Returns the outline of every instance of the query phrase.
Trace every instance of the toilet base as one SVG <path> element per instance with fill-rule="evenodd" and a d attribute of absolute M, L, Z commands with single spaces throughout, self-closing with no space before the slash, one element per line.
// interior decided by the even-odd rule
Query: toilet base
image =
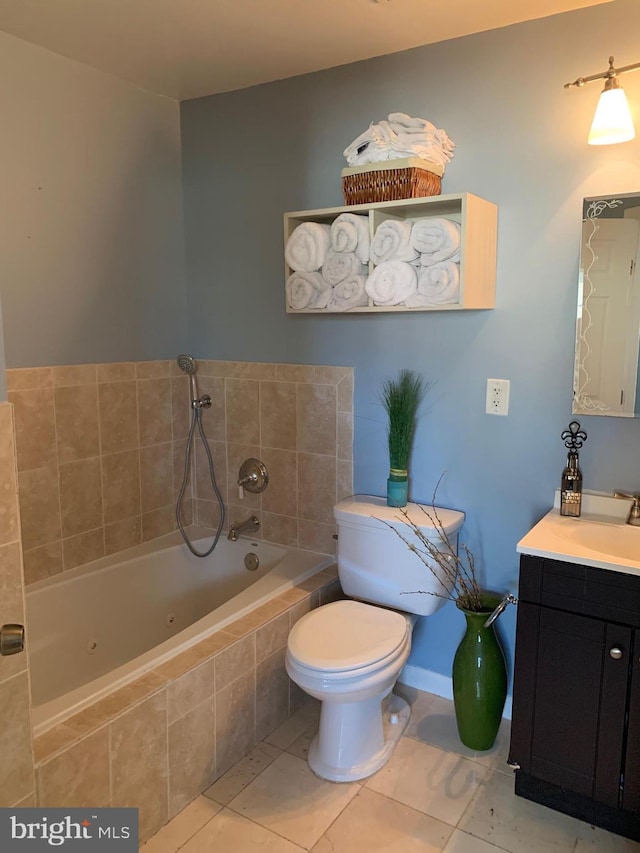
<path fill-rule="evenodd" d="M 382 746 L 374 753 L 348 767 L 338 767 L 327 761 L 321 746 L 321 732 L 317 733 L 310 746 L 308 754 L 308 763 L 314 774 L 325 780 L 335 782 L 351 782 L 369 777 L 387 763 L 409 722 L 411 711 L 407 701 L 392 693 L 383 700 L 381 712 L 382 736 Z"/>

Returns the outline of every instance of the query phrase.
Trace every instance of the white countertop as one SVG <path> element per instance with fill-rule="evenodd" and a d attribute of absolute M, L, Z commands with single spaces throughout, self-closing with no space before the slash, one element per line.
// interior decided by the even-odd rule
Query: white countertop
<path fill-rule="evenodd" d="M 579 518 L 561 516 L 559 512 L 559 497 L 557 493 L 555 505 L 517 544 L 517 553 L 542 557 L 640 576 L 640 527 L 633 527 L 625 522 L 632 502 L 594 493 L 583 493 L 582 514 Z"/>

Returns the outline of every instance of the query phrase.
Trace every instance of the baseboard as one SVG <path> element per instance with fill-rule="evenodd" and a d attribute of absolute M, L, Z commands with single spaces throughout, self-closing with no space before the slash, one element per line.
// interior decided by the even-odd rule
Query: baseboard
<path fill-rule="evenodd" d="M 399 682 L 407 686 L 451 700 L 453 696 L 452 681 L 451 677 L 407 663 L 401 672 Z M 506 699 L 503 717 L 510 720 L 512 711 L 512 698 L 509 694 Z"/>

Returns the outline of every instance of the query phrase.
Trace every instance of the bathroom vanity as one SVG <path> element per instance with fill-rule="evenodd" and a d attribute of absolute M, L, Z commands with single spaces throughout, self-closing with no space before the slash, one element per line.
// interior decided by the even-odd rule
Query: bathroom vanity
<path fill-rule="evenodd" d="M 517 550 L 521 553 L 510 761 L 516 768 L 515 791 L 519 795 L 627 837 L 640 840 L 640 530 L 625 523 L 630 503 L 587 496 L 581 519 L 561 517 L 556 507 L 519 542 Z"/>

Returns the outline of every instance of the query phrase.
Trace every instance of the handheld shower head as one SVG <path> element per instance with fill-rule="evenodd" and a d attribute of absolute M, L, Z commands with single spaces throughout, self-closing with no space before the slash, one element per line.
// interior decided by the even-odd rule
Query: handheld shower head
<path fill-rule="evenodd" d="M 199 399 L 195 375 L 197 368 L 196 360 L 190 355 L 182 354 L 177 357 L 177 363 L 180 369 L 189 376 L 191 397 L 192 404 L 197 403 Z"/>

